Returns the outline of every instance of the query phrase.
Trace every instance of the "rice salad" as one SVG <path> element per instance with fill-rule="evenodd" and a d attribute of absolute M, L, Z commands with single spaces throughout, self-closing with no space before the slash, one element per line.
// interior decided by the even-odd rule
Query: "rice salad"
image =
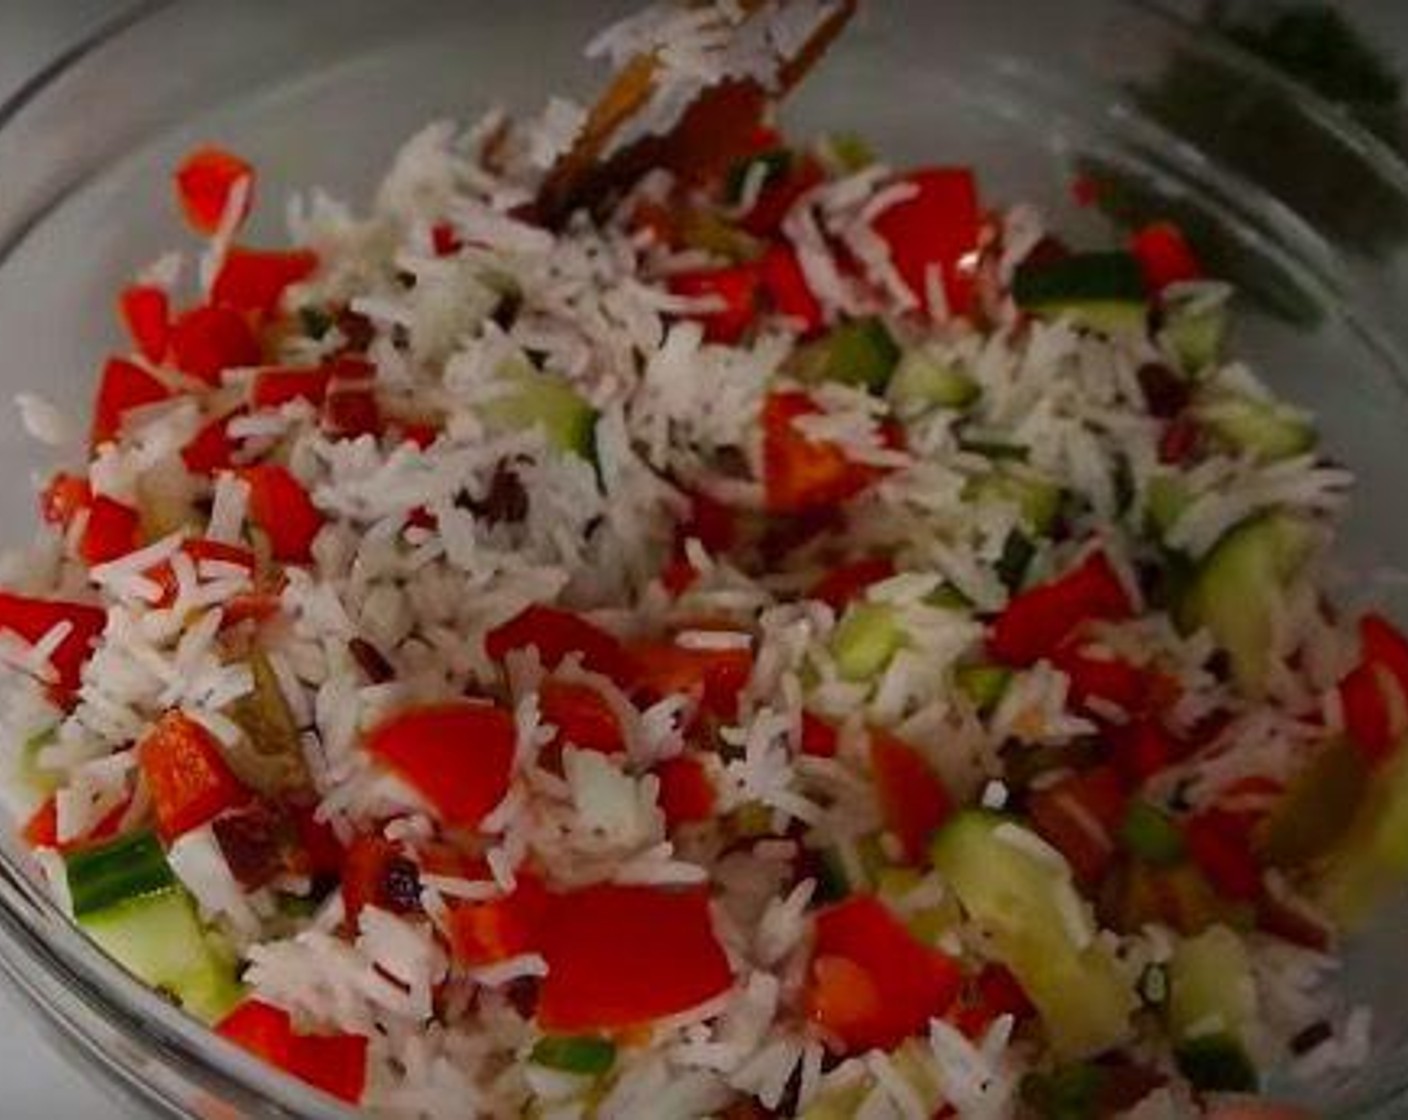
<path fill-rule="evenodd" d="M 741 121 L 706 168 L 649 170 L 556 220 L 540 209 L 544 186 L 593 116 L 558 98 L 537 118 L 432 124 L 405 144 L 365 214 L 315 190 L 289 205 L 290 250 L 241 241 L 257 175 L 237 154 L 205 146 L 176 169 L 176 196 L 200 247 L 154 262 L 118 298 L 130 341 L 102 367 L 85 460 L 47 481 L 40 504 L 52 534 L 4 563 L 0 615 L 5 790 L 25 841 L 75 921 L 124 966 L 223 1035 L 305 1082 L 381 1117 L 850 1118 L 1199 1116 L 1279 1070 L 1319 1085 L 1366 1061 L 1373 1023 L 1335 994 L 1336 943 L 1402 877 L 1408 790 L 1408 641 L 1383 616 L 1343 617 L 1323 594 L 1323 558 L 1352 478 L 1317 453 L 1314 424 L 1226 349 L 1234 292 L 1206 275 L 1179 229 L 1160 222 L 1102 249 L 1065 245 L 1030 207 L 985 198 L 970 168 L 886 166 L 855 137 L 784 138 L 768 110 Z M 768 84 L 782 56 L 833 4 L 656 6 L 593 44 L 622 71 L 654 57 L 653 128 L 669 128 L 720 73 Z M 18 411 L 39 439 L 73 446 L 59 412 L 29 395 Z"/>

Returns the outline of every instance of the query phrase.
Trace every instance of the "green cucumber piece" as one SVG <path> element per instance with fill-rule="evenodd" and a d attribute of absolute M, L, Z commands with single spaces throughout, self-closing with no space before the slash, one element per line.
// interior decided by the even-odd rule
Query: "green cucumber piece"
<path fill-rule="evenodd" d="M 1193 1087 L 1201 1092 L 1253 1093 L 1258 1089 L 1259 1079 L 1256 1068 L 1242 1045 L 1236 1040 L 1225 1035 L 1208 1035 L 1180 1042 L 1174 1049 L 1174 1057 L 1180 1071 Z"/>
<path fill-rule="evenodd" d="M 1050 480 L 1028 473 L 1018 473 L 1014 469 L 998 470 L 972 479 L 965 485 L 962 495 L 965 501 L 977 503 L 1005 503 L 1016 507 L 1020 513 L 1024 527 L 1038 536 L 1048 535 L 1061 511 L 1064 495 L 1062 488 Z"/>
<path fill-rule="evenodd" d="M 590 1036 L 549 1036 L 541 1039 L 535 1044 L 530 1054 L 530 1061 L 543 1067 L 569 1073 L 593 1076 L 601 1075 L 610 1070 L 616 1059 L 616 1045 L 610 1039 Z"/>
<path fill-rule="evenodd" d="M 849 681 L 862 682 L 873 680 L 883 672 L 894 656 L 905 644 L 907 637 L 894 608 L 888 604 L 863 602 L 849 606 L 831 638 L 830 649 L 841 677 Z"/>
<path fill-rule="evenodd" d="M 1257 697 L 1263 693 L 1274 642 L 1276 617 L 1281 602 L 1310 559 L 1317 542 L 1316 528 L 1307 520 L 1282 510 L 1254 516 L 1230 530 L 1204 558 L 1183 598 L 1178 616 L 1185 629 L 1207 628 L 1218 645 L 1229 654 L 1235 679 L 1244 692 Z"/>
<path fill-rule="evenodd" d="M 241 997 L 243 991 L 235 976 L 234 962 L 214 947 L 200 923 L 189 895 L 181 887 L 173 886 L 158 892 L 131 898 L 80 916 L 79 925 L 100 947 L 142 982 L 173 995 L 184 1009 L 207 1023 L 218 1022 Z"/>
<path fill-rule="evenodd" d="M 501 364 L 498 375 L 511 386 L 505 394 L 491 399 L 480 406 L 481 416 L 491 427 L 513 431 L 539 427 L 544 431 L 551 445 L 564 452 L 575 454 L 592 463 L 597 462 L 595 433 L 598 413 L 570 384 L 556 375 L 538 372 L 524 361 L 509 361 Z"/>
<path fill-rule="evenodd" d="M 969 700 L 979 714 L 986 714 L 995 709 L 1005 693 L 1012 679 L 1012 671 L 1006 667 L 994 665 L 959 666 L 954 673 L 955 685 Z"/>
<path fill-rule="evenodd" d="M 901 358 L 901 351 L 884 322 L 877 317 L 868 317 L 841 324 L 822 337 L 799 348 L 789 361 L 788 370 L 798 380 L 809 384 L 833 382 L 864 388 L 875 394 L 883 394 Z"/>
<path fill-rule="evenodd" d="M 1230 322 L 1229 308 L 1224 293 L 1210 294 L 1204 285 L 1182 285 L 1165 293 L 1162 306 L 1163 318 L 1160 340 L 1186 374 L 1196 377 L 1216 364 L 1220 357 Z"/>
<path fill-rule="evenodd" d="M 1145 494 L 1145 508 L 1150 530 L 1160 538 L 1166 537 L 1192 503 L 1192 498 L 1182 478 L 1175 474 L 1158 474 L 1149 478 Z"/>
<path fill-rule="evenodd" d="M 1141 269 L 1133 256 L 1123 252 L 1103 252 L 1072 255 L 1058 260 L 1020 266 L 1014 278 L 1012 293 L 1017 305 L 1032 314 L 1045 318 L 1064 318 L 1078 326 L 1104 334 L 1140 332 L 1146 329 L 1149 311 Z"/>
<path fill-rule="evenodd" d="M 66 878 L 74 915 L 81 920 L 87 915 L 108 909 L 114 905 L 160 893 L 173 887 L 176 882 L 158 838 L 148 830 L 122 836 L 106 843 L 71 853 L 65 859 Z"/>
<path fill-rule="evenodd" d="M 1315 894 L 1326 911 L 1340 923 L 1351 927 L 1360 924 L 1377 903 L 1408 880 L 1408 743 L 1400 743 L 1392 757 L 1374 776 L 1348 830 L 1327 858 Z"/>
<path fill-rule="evenodd" d="M 1048 861 L 1003 838 L 1002 829 L 1016 827 L 1004 816 L 970 809 L 956 815 L 937 835 L 931 849 L 932 862 L 972 920 L 986 932 L 994 957 L 1009 968 L 1040 1013 L 1054 1051 L 1063 1058 L 1080 1059 L 1100 1052 L 1125 1040 L 1138 1000 L 1132 985 L 1103 944 L 1093 939 L 1081 945 L 1072 938 L 1067 915 L 1083 912 L 1067 866 L 1057 861 Z"/>
<path fill-rule="evenodd" d="M 1225 395 L 1198 405 L 1195 414 L 1201 426 L 1230 451 L 1250 454 L 1265 463 L 1302 455 L 1313 449 L 1317 440 L 1316 430 L 1303 414 L 1283 404 L 1239 395 Z"/>
<path fill-rule="evenodd" d="M 1281 867 L 1304 866 L 1327 854 L 1346 833 L 1367 796 L 1370 785 L 1370 774 L 1362 753 L 1345 743 L 1334 743 L 1324 749 L 1289 782 L 1284 793 L 1253 831 L 1253 841 L 1257 855 L 1266 864 Z"/>
<path fill-rule="evenodd" d="M 1169 995 L 1167 1013 L 1169 1029 L 1176 1043 L 1180 1044 L 1207 1037 L 1222 1037 L 1239 1044 L 1248 1037 L 1257 1019 L 1256 988 L 1249 954 L 1242 939 L 1225 925 L 1213 925 L 1197 935 L 1178 942 L 1168 963 Z"/>
<path fill-rule="evenodd" d="M 812 1099 L 799 1115 L 799 1120 L 854 1120 L 871 1089 L 871 1083 L 865 1078 L 852 1084 L 820 1093 Z"/>
<path fill-rule="evenodd" d="M 925 350 L 916 348 L 906 351 L 890 379 L 887 395 L 901 417 L 912 418 L 935 408 L 965 411 L 975 403 L 981 394 L 980 388 L 974 379 L 954 364 L 941 361 Z"/>
<path fill-rule="evenodd" d="M 977 436 L 973 437 L 960 437 L 957 442 L 960 450 L 972 454 L 980 455 L 996 462 L 1025 462 L 1029 457 L 1029 452 L 1026 447 L 997 440 Z"/>
<path fill-rule="evenodd" d="M 1121 837 L 1126 848 L 1143 863 L 1157 867 L 1171 866 L 1180 862 L 1186 852 L 1181 831 L 1168 815 L 1147 801 L 1137 800 L 1130 805 L 1121 829 Z"/>

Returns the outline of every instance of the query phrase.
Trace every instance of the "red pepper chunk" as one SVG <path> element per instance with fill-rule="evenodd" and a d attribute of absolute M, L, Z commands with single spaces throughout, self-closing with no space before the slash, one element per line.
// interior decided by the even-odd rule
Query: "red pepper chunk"
<path fill-rule="evenodd" d="M 352 1104 L 359 1103 L 365 1090 L 368 1039 L 360 1034 L 338 1033 L 301 1035 L 295 1032 L 288 1012 L 257 999 L 247 999 L 215 1027 L 216 1033 L 262 1059 L 269 1064 L 335 1097 Z"/>
<path fill-rule="evenodd" d="M 951 1013 L 952 1022 L 967 1037 L 976 1041 L 981 1040 L 994 1021 L 1006 1014 L 1019 1021 L 1033 1015 L 1034 1008 L 1025 992 L 1010 971 L 1001 965 L 987 964 L 965 984 L 963 992 Z"/>
<path fill-rule="evenodd" d="M 88 519 L 78 546 L 80 557 L 90 568 L 119 558 L 135 550 L 140 543 L 140 520 L 138 512 L 131 507 L 100 494 L 94 498 L 88 508 Z"/>
<path fill-rule="evenodd" d="M 899 838 L 905 859 L 913 865 L 926 860 L 930 838 L 951 814 L 954 807 L 952 798 L 937 773 L 915 748 L 886 733 L 873 732 L 871 736 L 871 760 L 881 807 L 887 827 Z"/>
<path fill-rule="evenodd" d="M 833 726 L 808 712 L 803 711 L 801 718 L 801 732 L 800 749 L 801 753 L 812 757 L 829 758 L 835 757 L 839 748 L 839 734 Z"/>
<path fill-rule="evenodd" d="M 820 303 L 808 284 L 796 254 L 787 244 L 776 244 L 768 249 L 760 263 L 762 288 L 774 312 L 795 322 L 804 336 L 812 334 L 824 325 L 824 314 Z"/>
<path fill-rule="evenodd" d="M 55 795 L 50 795 L 31 816 L 21 831 L 21 837 L 31 849 L 53 849 L 63 853 L 116 836 L 130 805 L 130 799 L 122 801 L 97 822 L 82 838 L 64 843 L 58 841 L 57 801 Z"/>
<path fill-rule="evenodd" d="M 538 945 L 542 935 L 542 929 L 551 901 L 543 883 L 535 876 L 520 871 L 514 891 L 500 898 L 454 905 L 449 914 L 449 934 L 454 960 L 472 968 L 492 964 L 531 951 Z"/>
<path fill-rule="evenodd" d="M 882 473 L 877 468 L 852 461 L 836 443 L 809 439 L 794 423 L 798 418 L 819 413 L 820 409 L 807 394 L 799 392 L 775 392 L 768 396 L 762 415 L 764 484 L 768 509 L 775 514 L 799 514 L 834 506 L 856 496 L 873 483 Z"/>
<path fill-rule="evenodd" d="M 1131 238 L 1130 247 L 1143 273 L 1146 288 L 1153 294 L 1157 294 L 1174 283 L 1199 279 L 1204 275 L 1196 257 L 1183 232 L 1171 222 L 1161 221 L 1149 224 L 1136 231 Z"/>
<path fill-rule="evenodd" d="M 69 692 L 78 689 L 82 666 L 87 660 L 94 643 L 106 625 L 106 612 L 100 608 L 82 604 L 26 597 L 0 591 L 0 630 L 9 631 L 30 644 L 40 641 L 54 626 L 65 622 L 70 628 L 67 636 L 51 656 L 50 660 L 57 674 L 60 687 Z"/>
<path fill-rule="evenodd" d="M 686 824 L 707 821 L 713 816 L 716 802 L 715 790 L 703 765 L 697 757 L 681 755 L 661 761 L 654 771 L 660 783 L 658 802 L 670 829 Z"/>
<path fill-rule="evenodd" d="M 218 384 L 224 370 L 260 365 L 262 357 L 261 346 L 252 329 L 240 313 L 228 307 L 200 306 L 187 311 L 177 318 L 172 327 L 170 339 L 171 358 L 176 367 L 188 374 L 211 385 Z"/>
<path fill-rule="evenodd" d="M 917 940 L 893 914 L 872 895 L 858 894 L 818 913 L 816 918 L 814 956 L 807 1000 L 810 1016 L 833 1036 L 844 1052 L 851 1053 L 876 1048 L 888 1050 L 927 1027 L 930 1019 L 946 1014 L 963 985 L 961 971 L 955 960 Z"/>
<path fill-rule="evenodd" d="M 41 516 L 46 523 L 66 529 L 77 514 L 87 509 L 92 501 L 92 488 L 86 477 L 60 473 L 53 477 L 40 494 L 39 505 Z"/>
<path fill-rule="evenodd" d="M 1111 758 L 1113 764 L 1127 783 L 1135 787 L 1163 770 L 1186 753 L 1187 748 L 1154 719 L 1140 718 L 1111 730 L 1109 734 L 1114 748 Z"/>
<path fill-rule="evenodd" d="M 812 587 L 808 597 L 825 603 L 838 612 L 858 598 L 872 585 L 895 575 L 894 562 L 884 557 L 874 557 L 856 561 L 833 568 Z"/>
<path fill-rule="evenodd" d="M 254 170 L 251 164 L 226 150 L 211 145 L 193 150 L 177 168 L 174 179 L 178 200 L 188 225 L 197 233 L 209 236 L 217 231 L 228 207 L 232 190 L 243 179 L 248 184 L 240 221 L 248 214 L 253 200 Z"/>
<path fill-rule="evenodd" d="M 652 700 L 672 695 L 695 697 L 702 711 L 730 720 L 737 714 L 739 696 L 752 674 L 753 656 L 747 648 L 701 649 L 683 647 L 671 641 L 637 643 L 631 650 L 635 667 L 635 684 L 637 689 Z"/>
<path fill-rule="evenodd" d="M 578 653 L 583 668 L 606 676 L 619 684 L 629 683 L 631 672 L 630 658 L 624 647 L 613 635 L 573 613 L 544 605 L 532 605 L 485 635 L 485 651 L 490 659 L 501 664 L 511 650 L 535 648 L 544 667 L 550 670 L 556 669 L 569 654 Z"/>
<path fill-rule="evenodd" d="M 1386 667 L 1372 661 L 1364 661 L 1351 670 L 1339 683 L 1338 691 L 1346 732 L 1351 743 L 1370 764 L 1377 764 L 1391 756 L 1404 729 L 1405 700 L 1396 680 Z"/>
<path fill-rule="evenodd" d="M 210 475 L 233 467 L 236 443 L 229 433 L 229 423 L 236 416 L 242 414 L 242 410 L 231 414 L 213 418 L 204 425 L 181 451 L 182 460 L 187 469 L 195 474 Z"/>
<path fill-rule="evenodd" d="M 615 711 L 597 689 L 585 684 L 550 679 L 543 682 L 539 691 L 539 704 L 543 721 L 555 727 L 558 733 L 550 746 L 559 749 L 568 744 L 581 749 L 607 754 L 621 753 L 625 748 L 623 733 Z"/>
<path fill-rule="evenodd" d="M 1215 808 L 1203 811 L 1184 822 L 1184 835 L 1189 855 L 1217 890 L 1226 897 L 1241 901 L 1254 901 L 1262 892 L 1262 870 L 1251 846 L 1249 822 L 1240 815 Z"/>
<path fill-rule="evenodd" d="M 157 285 L 136 284 L 123 289 L 119 296 L 119 314 L 139 355 L 153 363 L 159 363 L 164 359 L 168 344 L 170 325 L 170 303 L 168 293 Z"/>
<path fill-rule="evenodd" d="M 311 275 L 319 265 L 317 255 L 309 250 L 256 250 L 235 246 L 230 248 L 211 288 L 211 302 L 216 305 L 259 314 L 269 314 L 276 310 L 287 288 Z"/>
<path fill-rule="evenodd" d="M 764 186 L 751 209 L 742 218 L 740 224 L 744 230 L 758 237 L 771 238 L 781 229 L 784 219 L 803 194 L 821 182 L 824 177 L 824 171 L 813 158 L 789 156 L 787 171 L 782 177 Z"/>
<path fill-rule="evenodd" d="M 1133 603 L 1105 553 L 1097 551 L 1090 554 L 1081 564 L 1054 580 L 1032 588 L 1014 597 L 993 624 L 989 638 L 989 647 L 994 656 L 1003 663 L 1021 667 L 1054 655 L 1067 637 L 1084 624 L 1100 620 L 1120 620 L 1132 617 Z"/>
<path fill-rule="evenodd" d="M 198 567 L 202 561 L 213 561 L 242 567 L 253 578 L 257 562 L 252 551 L 246 547 L 200 538 L 182 542 L 181 551 Z M 153 606 L 159 608 L 169 607 L 175 600 L 178 592 L 176 575 L 170 561 L 165 561 L 147 573 L 148 577 L 161 588 L 162 594 Z"/>
<path fill-rule="evenodd" d="M 327 393 L 331 374 L 326 368 L 296 368 L 272 367 L 260 370 L 253 378 L 250 387 L 250 406 L 257 409 L 273 409 L 296 400 L 301 400 L 315 406 L 321 406 Z"/>
<path fill-rule="evenodd" d="M 1035 830 L 1065 857 L 1077 879 L 1087 885 L 1097 884 L 1108 870 L 1115 854 L 1115 836 L 1123 820 L 1127 801 L 1118 771 L 1108 766 L 1100 766 L 1072 775 L 1053 785 L 1034 792 L 1027 803 Z"/>
<path fill-rule="evenodd" d="M 138 745 L 138 760 L 141 772 L 151 798 L 158 831 L 169 842 L 226 811 L 249 802 L 250 792 L 229 767 L 218 744 L 205 728 L 179 711 L 173 710 L 164 715 Z"/>
<path fill-rule="evenodd" d="M 761 282 L 757 265 L 744 264 L 729 267 L 678 273 L 668 279 L 669 290 L 676 295 L 691 298 L 708 298 L 719 304 L 718 310 L 702 311 L 691 315 L 703 324 L 705 340 L 725 345 L 736 345 L 757 318 Z"/>
<path fill-rule="evenodd" d="M 553 897 L 543 928 L 540 950 L 548 965 L 538 1007 L 538 1024 L 545 1031 L 561 1034 L 624 1030 L 687 1011 L 726 992 L 733 982 L 732 972 L 712 927 L 706 888 L 677 890 L 646 886 L 598 884 Z"/>
<path fill-rule="evenodd" d="M 1134 714 L 1144 707 L 1152 692 L 1152 676 L 1144 670 L 1118 657 L 1091 654 L 1076 643 L 1068 643 L 1061 646 L 1051 658 L 1053 665 L 1069 678 L 1069 706 L 1082 710 L 1093 700 L 1115 705 L 1126 713 Z"/>
<path fill-rule="evenodd" d="M 887 243 L 896 270 L 918 300 L 931 313 L 928 276 L 937 267 L 950 312 L 960 315 L 968 312 L 972 304 L 982 218 L 975 178 L 967 168 L 928 168 L 911 172 L 897 181 L 914 187 L 913 196 L 884 210 L 873 222 L 874 231 Z"/>
<path fill-rule="evenodd" d="M 122 359 L 113 358 L 106 363 L 101 374 L 94 410 L 91 440 L 93 448 L 117 438 L 121 431 L 124 417 L 131 410 L 164 400 L 171 396 L 170 390 L 158 379 L 141 367 Z"/>
<path fill-rule="evenodd" d="M 239 474 L 249 485 L 249 515 L 254 524 L 265 532 L 275 559 L 290 563 L 306 563 L 311 557 L 311 546 L 323 524 L 322 515 L 303 486 L 286 467 L 278 464 L 262 464 L 240 470 Z"/>
<path fill-rule="evenodd" d="M 385 720 L 368 734 L 365 745 L 368 752 L 406 780 L 435 808 L 444 823 L 472 829 L 502 800 L 508 790 L 517 734 L 512 715 L 493 704 L 457 701 L 408 709 Z"/>
<path fill-rule="evenodd" d="M 340 871 L 340 888 L 343 902 L 344 922 L 348 930 L 356 930 L 362 910 L 369 905 L 394 914 L 416 913 L 421 908 L 419 873 L 415 863 L 400 851 L 398 846 L 380 835 L 357 837 L 343 854 Z"/>

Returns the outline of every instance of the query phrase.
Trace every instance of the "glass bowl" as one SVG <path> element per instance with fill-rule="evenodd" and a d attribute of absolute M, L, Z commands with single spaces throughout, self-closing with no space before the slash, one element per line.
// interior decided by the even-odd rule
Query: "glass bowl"
<path fill-rule="evenodd" d="M 1319 413 L 1327 449 L 1359 476 L 1339 555 L 1347 592 L 1408 616 L 1408 583 L 1377 574 L 1408 568 L 1408 518 L 1386 516 L 1408 482 L 1408 308 L 1403 231 L 1408 222 L 1408 168 L 1345 116 L 1175 17 L 1119 0 L 1066 0 L 1059 4 L 990 0 L 876 0 L 784 113 L 798 132 L 858 128 L 891 160 L 974 164 L 989 199 L 1033 201 L 1075 239 L 1111 236 L 1099 209 L 1077 206 L 1069 186 L 1078 173 L 1094 184 L 1105 208 L 1127 217 L 1170 212 L 1197 231 L 1244 293 L 1238 343 L 1279 390 Z M 168 197 L 168 170 L 190 145 L 213 139 L 258 163 L 263 201 L 253 239 L 278 240 L 279 199 L 294 187 L 322 184 L 362 202 L 401 140 L 432 117 L 472 118 L 494 103 L 533 112 L 555 91 L 589 98 L 599 80 L 580 55 L 592 32 L 633 5 L 567 0 L 514 4 L 492 0 L 261 0 L 240 4 L 150 2 L 62 56 L 0 111 L 0 322 L 5 392 L 36 388 L 81 416 L 103 354 L 117 343 L 111 296 L 127 276 L 182 237 Z M 73 929 L 38 884 L 31 861 L 8 836 L 0 842 L 0 967 L 38 1018 L 88 1072 L 148 1113 L 181 1117 L 335 1117 L 347 1110 L 248 1059 L 136 984 Z M 1311 1088 L 1274 1086 L 1332 1115 L 1403 1116 L 1408 1109 L 1408 970 L 1400 955 L 1408 911 L 1401 903 L 1350 944 L 1345 983 L 1377 1012 L 1374 1057 L 1355 1079 Z M 33 522 L 33 490 L 20 480 L 45 467 L 14 417 L 0 427 L 0 463 L 16 482 L 0 490 L 0 520 L 19 541 Z"/>

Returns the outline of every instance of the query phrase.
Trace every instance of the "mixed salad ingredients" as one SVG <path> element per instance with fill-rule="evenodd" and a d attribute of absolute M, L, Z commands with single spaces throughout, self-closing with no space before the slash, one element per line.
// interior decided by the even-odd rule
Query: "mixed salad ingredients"
<path fill-rule="evenodd" d="M 259 248 L 240 236 L 257 184 L 248 162 L 214 146 L 190 153 L 173 182 L 200 254 L 162 258 L 119 294 L 128 343 L 101 368 L 85 465 L 53 476 L 39 503 L 53 536 L 5 564 L 0 607 L 4 760 L 23 835 L 77 923 L 124 967 L 235 1042 L 324 1091 L 388 1117 L 1085 1118 L 1198 1116 L 1278 1070 L 1321 1083 L 1366 1060 L 1371 1022 L 1330 987 L 1338 938 L 1408 871 L 1408 640 L 1383 616 L 1341 616 L 1323 593 L 1322 558 L 1350 477 L 1317 454 L 1314 424 L 1225 352 L 1231 290 L 1206 276 L 1177 227 L 1155 223 L 1114 247 L 1072 247 L 1046 231 L 1034 210 L 989 198 L 966 166 L 888 167 L 851 135 L 801 142 L 777 131 L 758 71 L 836 12 L 827 4 L 656 7 L 598 41 L 657 112 L 727 114 L 729 129 L 623 177 L 598 117 L 556 100 L 535 120 L 432 125 L 405 145 L 365 217 L 317 191 L 290 206 L 294 250 Z M 21 407 L 35 434 L 63 442 L 56 410 L 32 396 Z M 562 159 L 593 147 L 590 204 Z M 692 101 L 700 85 L 750 94 Z"/>

